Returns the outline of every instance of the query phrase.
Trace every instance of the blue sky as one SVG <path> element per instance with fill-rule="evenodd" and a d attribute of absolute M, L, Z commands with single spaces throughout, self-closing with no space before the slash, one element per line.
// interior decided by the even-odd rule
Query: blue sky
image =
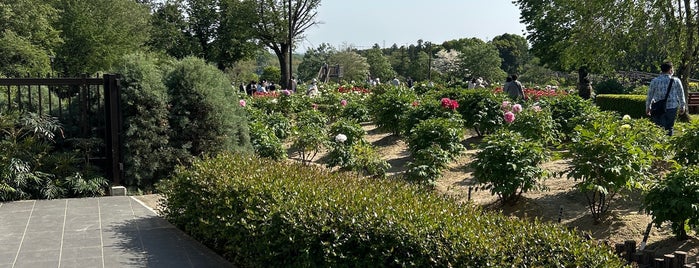
<path fill-rule="evenodd" d="M 523 35 L 525 26 L 519 22 L 519 8 L 508 0 L 322 0 L 318 13 L 317 20 L 323 23 L 306 30 L 305 39 L 296 50 L 301 51 L 317 47 L 322 43 L 327 43 L 339 49 L 350 45 L 360 49 L 369 48 L 374 44 L 389 47 L 395 43 L 399 46 L 403 45 L 416 44 L 418 39 L 438 43 L 449 40 L 475 37 L 489 42 L 493 37 L 506 33 Z"/>

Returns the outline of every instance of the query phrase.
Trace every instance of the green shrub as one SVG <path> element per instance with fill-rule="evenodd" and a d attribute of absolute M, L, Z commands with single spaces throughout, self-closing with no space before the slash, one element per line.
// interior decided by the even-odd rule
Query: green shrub
<path fill-rule="evenodd" d="M 173 147 L 185 151 L 184 158 L 206 154 L 214 155 L 224 151 L 253 152 L 250 142 L 246 112 L 239 106 L 239 100 L 231 93 L 230 84 L 225 75 L 213 66 L 206 64 L 203 60 L 189 57 L 179 61 L 165 79 L 170 97 L 170 109 L 169 122 L 172 130 L 170 140 Z"/>
<path fill-rule="evenodd" d="M 133 54 L 124 57 L 121 65 L 115 68 L 116 72 L 121 74 L 123 123 L 124 129 L 124 159 L 125 185 L 150 188 L 162 178 L 168 177 L 174 169 L 175 164 L 173 151 L 169 144 L 168 103 L 168 96 L 163 80 L 162 71 L 158 69 L 154 60 L 142 54 Z"/>
<path fill-rule="evenodd" d="M 693 227 L 699 226 L 699 185 L 699 167 L 695 166 L 690 166 L 679 169 L 668 174 L 665 179 L 661 180 L 654 184 L 646 194 L 643 202 L 645 210 L 653 216 L 653 222 L 658 227 L 666 221 L 670 221 L 673 234 L 680 240 L 688 239 L 687 232 L 690 226 Z"/>
<path fill-rule="evenodd" d="M 692 122 L 682 131 L 680 135 L 674 135 L 671 139 L 671 143 L 675 153 L 674 159 L 679 163 L 683 165 L 695 165 L 699 164 L 699 121 L 695 121 Z"/>
<path fill-rule="evenodd" d="M 440 100 L 424 99 L 423 100 L 416 102 L 414 106 L 406 112 L 406 115 L 401 123 L 402 127 L 401 134 L 408 137 L 417 124 L 425 120 L 435 118 L 445 118 L 454 122 L 460 125 L 464 125 L 459 113 L 449 108 L 442 107 Z"/>
<path fill-rule="evenodd" d="M 294 134 L 292 148 L 299 153 L 303 163 L 309 164 L 326 145 L 327 141 L 327 132 L 326 125 L 328 120 L 326 116 L 317 110 L 307 110 L 297 114 L 297 120 L 294 129 Z"/>
<path fill-rule="evenodd" d="M 553 119 L 558 127 L 560 127 L 559 132 L 564 139 L 568 139 L 576 126 L 590 122 L 599 111 L 598 107 L 593 104 L 590 100 L 586 100 L 575 94 L 569 94 L 553 98 L 545 98 L 540 101 L 542 107 L 549 107 Z"/>
<path fill-rule="evenodd" d="M 593 85 L 594 90 L 597 95 L 606 94 L 622 94 L 626 93 L 627 89 L 621 84 L 619 80 L 615 78 L 611 78 L 611 79 L 604 80 L 597 83 Z"/>
<path fill-rule="evenodd" d="M 567 176 L 578 181 L 576 187 L 585 194 L 594 220 L 598 222 L 608 210 L 611 203 L 622 190 L 642 189 L 651 174 L 652 165 L 658 158 L 650 148 L 654 148 L 659 144 L 666 143 L 665 139 L 661 128 L 649 126 L 646 119 L 636 120 L 619 120 L 615 115 L 608 113 L 601 113 L 588 124 L 576 127 L 572 140 L 568 145 L 571 168 Z"/>
<path fill-rule="evenodd" d="M 447 168 L 452 159 L 449 153 L 436 144 L 432 144 L 431 146 L 419 150 L 413 153 L 413 160 L 407 164 L 408 169 L 404 176 L 407 181 L 419 184 L 434 186 L 436 181 L 441 175 L 443 170 Z"/>
<path fill-rule="evenodd" d="M 621 115 L 628 115 L 634 118 L 646 118 L 647 116 L 645 112 L 645 103 L 646 95 L 613 95 L 605 94 L 596 96 L 595 103 L 601 110 L 606 111 L 614 111 Z"/>
<path fill-rule="evenodd" d="M 408 146 L 411 152 L 415 153 L 420 150 L 427 148 L 435 144 L 444 150 L 449 153 L 450 157 L 455 157 L 461 154 L 465 148 L 461 143 L 464 132 L 459 122 L 454 121 L 444 118 L 432 118 L 420 122 L 411 132 L 408 141 Z"/>
<path fill-rule="evenodd" d="M 394 134 L 400 134 L 401 127 L 399 123 L 404 119 L 413 102 L 417 100 L 417 97 L 413 91 L 404 87 L 389 87 L 382 93 L 377 93 L 370 96 L 369 103 L 369 109 L 375 123 L 378 127 L 386 130 Z"/>
<path fill-rule="evenodd" d="M 283 163 L 247 157 L 222 155 L 216 158 L 197 161 L 190 167 L 178 169 L 172 180 L 162 181 L 159 188 L 164 198 L 162 213 L 169 221 L 223 255 L 239 267 L 388 267 L 405 266 L 428 267 L 508 267 L 512 266 L 551 267 L 622 267 L 625 263 L 612 253 L 609 247 L 585 240 L 558 225 L 523 221 L 480 210 L 470 205 L 400 181 L 364 179 L 346 174 L 331 174 L 326 171 L 298 164 Z"/>
<path fill-rule="evenodd" d="M 520 133 L 507 130 L 501 130 L 484 138 L 483 142 L 479 146 L 479 150 L 470 166 L 474 169 L 473 175 L 476 181 L 483 189 L 490 190 L 491 194 L 496 195 L 504 203 L 512 204 L 518 200 L 521 194 L 540 187 L 540 181 L 547 176 L 548 172 L 540 167 L 543 162 L 549 159 L 549 154 L 540 141 L 531 140 L 524 137 Z"/>
<path fill-rule="evenodd" d="M 503 94 L 496 94 L 487 89 L 466 90 L 459 97 L 451 97 L 459 101 L 459 107 L 457 110 L 462 116 L 466 128 L 473 128 L 476 132 L 478 136 L 483 136 L 494 132 L 501 128 L 504 123 L 501 107 L 502 102 L 508 98 Z"/>
<path fill-rule="evenodd" d="M 511 123 L 506 125 L 508 129 L 520 133 L 525 139 L 536 140 L 540 142 L 544 145 L 552 145 L 557 144 L 560 140 L 559 128 L 553 118 L 549 109 L 535 105 L 527 108 L 520 108 L 521 112 L 512 111 L 515 116 L 515 120 Z M 513 110 L 512 106 L 505 108 L 505 111 L 509 111 Z"/>
<path fill-rule="evenodd" d="M 54 147 L 56 135 L 62 132 L 57 120 L 48 116 L 31 113 L 17 114 L 19 113 L 4 114 L 0 113 L 0 201 L 8 201 L 24 199 L 48 199 L 72 197 L 99 196 L 104 194 L 108 181 L 80 155 L 84 153 L 79 149 L 74 151 L 64 152 L 59 151 Z"/>
<path fill-rule="evenodd" d="M 250 123 L 249 127 L 251 142 L 256 154 L 262 157 L 265 157 L 277 160 L 285 159 L 287 156 L 286 152 L 280 139 L 276 135 L 273 129 L 263 122 L 256 121 Z"/>

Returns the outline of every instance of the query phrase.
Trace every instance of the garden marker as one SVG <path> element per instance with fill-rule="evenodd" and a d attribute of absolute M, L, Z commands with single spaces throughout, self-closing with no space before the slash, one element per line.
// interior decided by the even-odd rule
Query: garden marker
<path fill-rule="evenodd" d="M 639 250 L 644 250 L 645 247 L 652 227 L 652 222 L 648 224 L 646 230 L 645 230 L 643 239 L 639 247 Z"/>

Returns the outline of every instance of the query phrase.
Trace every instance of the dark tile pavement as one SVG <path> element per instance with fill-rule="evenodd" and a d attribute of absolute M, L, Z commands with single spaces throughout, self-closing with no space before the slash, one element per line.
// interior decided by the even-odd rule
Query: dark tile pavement
<path fill-rule="evenodd" d="M 164 267 L 172 268 L 187 267 L 233 267 L 231 264 L 160 217 L 141 203 L 130 197 L 102 197 L 94 198 L 23 201 L 0 203 L 0 267 L 18 268 L 23 267 L 41 268 L 48 267 L 68 268 L 73 267 Z"/>

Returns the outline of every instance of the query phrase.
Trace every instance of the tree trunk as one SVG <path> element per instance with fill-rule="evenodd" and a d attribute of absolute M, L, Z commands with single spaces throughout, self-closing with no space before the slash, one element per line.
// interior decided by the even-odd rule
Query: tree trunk
<path fill-rule="evenodd" d="M 285 43 L 279 44 L 278 49 L 273 49 L 279 61 L 281 74 L 281 81 L 277 81 L 279 85 L 283 85 L 283 89 L 288 89 L 291 75 L 291 70 L 289 70 L 289 61 L 291 57 L 289 54 L 289 46 Z"/>

